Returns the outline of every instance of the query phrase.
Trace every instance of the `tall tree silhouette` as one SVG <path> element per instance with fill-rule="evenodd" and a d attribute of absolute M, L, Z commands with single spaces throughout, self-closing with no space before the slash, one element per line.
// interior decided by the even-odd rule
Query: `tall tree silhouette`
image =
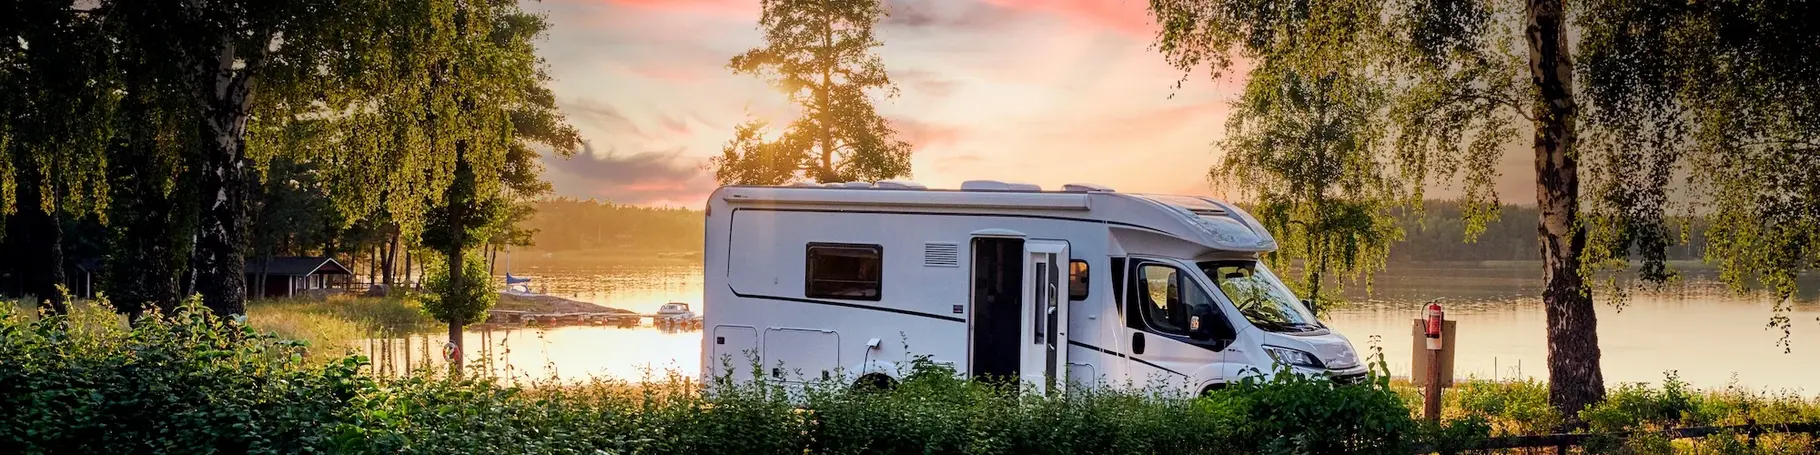
<path fill-rule="evenodd" d="M 739 126 L 734 137 L 710 164 L 722 184 L 778 184 L 803 179 L 830 182 L 891 179 L 910 175 L 910 145 L 895 138 L 896 132 L 873 106 L 872 93 L 894 98 L 897 92 L 874 49 L 882 44 L 874 35 L 874 27 L 886 13 L 878 0 L 763 0 L 760 24 L 766 45 L 733 57 L 727 66 L 736 73 L 760 76 L 785 93 L 802 111 L 777 138 L 768 137 L 767 122 L 755 119 Z"/>
<path fill-rule="evenodd" d="M 0 263 L 21 278 L 19 292 L 37 296 L 50 310 L 61 312 L 65 306 L 58 286 L 65 285 L 62 215 L 104 215 L 109 194 L 104 178 L 107 162 L 104 151 L 113 134 L 109 120 L 117 104 L 116 87 L 107 56 L 110 44 L 103 24 L 91 10 L 52 0 L 29 0 L 0 5 L 0 56 L 0 242 L 0 256 L 10 256 Z"/>

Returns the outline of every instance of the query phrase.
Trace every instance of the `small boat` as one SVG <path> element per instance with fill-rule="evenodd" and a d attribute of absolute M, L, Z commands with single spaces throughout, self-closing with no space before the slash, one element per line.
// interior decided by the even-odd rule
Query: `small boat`
<path fill-rule="evenodd" d="M 505 280 L 506 287 L 504 293 L 520 296 L 531 297 L 542 295 L 540 293 L 532 291 L 530 287 L 531 278 L 515 276 L 511 274 L 511 251 L 508 244 L 506 251 L 505 266 L 506 269 Z"/>
<path fill-rule="evenodd" d="M 658 318 L 673 319 L 690 319 L 695 317 L 695 314 L 687 303 L 675 302 L 671 302 L 661 306 L 655 313 Z"/>
<path fill-rule="evenodd" d="M 700 329 L 701 317 L 691 310 L 687 303 L 671 302 L 661 306 L 653 316 L 653 323 L 660 328 L 685 330 L 692 329 Z"/>
<path fill-rule="evenodd" d="M 506 285 L 505 293 L 522 296 L 535 296 L 539 294 L 532 291 L 530 287 L 531 278 L 525 277 L 515 277 L 508 273 L 505 278 Z"/>

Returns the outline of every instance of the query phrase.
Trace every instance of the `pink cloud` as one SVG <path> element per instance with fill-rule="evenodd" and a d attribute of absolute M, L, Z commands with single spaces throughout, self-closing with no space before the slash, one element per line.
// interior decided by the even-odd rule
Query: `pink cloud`
<path fill-rule="evenodd" d="M 933 147 L 951 146 L 964 138 L 968 134 L 962 126 L 937 124 L 906 117 L 890 118 L 890 125 L 897 131 L 899 139 L 911 144 L 914 150 L 921 150 Z"/>
<path fill-rule="evenodd" d="M 627 66 L 626 70 L 639 77 L 660 81 L 682 83 L 697 83 L 712 78 L 724 76 L 728 74 L 717 65 L 711 65 L 698 62 L 651 61 Z"/>
<path fill-rule="evenodd" d="M 1051 14 L 1073 21 L 1098 26 L 1128 36 L 1147 39 L 1153 37 L 1157 30 L 1147 10 L 1147 2 L 1139 0 L 980 0 L 998 7 L 1016 10 L 1035 11 Z"/>
<path fill-rule="evenodd" d="M 760 11 L 760 2 L 751 0 L 592 0 L 592 1 L 618 5 L 647 10 L 692 13 L 703 13 L 739 17 L 750 17 L 755 19 Z"/>

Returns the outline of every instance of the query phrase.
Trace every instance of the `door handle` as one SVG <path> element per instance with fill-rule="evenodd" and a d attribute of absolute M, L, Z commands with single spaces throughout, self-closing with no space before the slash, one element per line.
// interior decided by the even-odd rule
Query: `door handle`
<path fill-rule="evenodd" d="M 1144 353 L 1145 347 L 1145 340 L 1142 333 L 1133 333 L 1133 336 L 1131 344 L 1131 350 L 1133 355 L 1140 355 Z"/>

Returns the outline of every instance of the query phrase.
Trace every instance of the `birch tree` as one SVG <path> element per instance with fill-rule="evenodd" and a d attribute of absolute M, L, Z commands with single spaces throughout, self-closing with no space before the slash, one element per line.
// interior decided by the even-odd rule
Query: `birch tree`
<path fill-rule="evenodd" d="M 351 45 L 356 32 L 372 25 L 361 18 L 383 10 L 382 3 L 363 3 L 357 0 L 103 0 L 99 9 L 117 29 L 116 38 L 144 58 L 133 70 L 157 75 L 176 88 L 193 131 L 195 153 L 184 157 L 183 166 L 194 170 L 197 219 L 194 250 L 189 261 L 196 291 L 206 306 L 220 315 L 243 315 L 246 296 L 245 263 L 248 242 L 249 198 L 261 152 L 254 131 L 283 124 L 329 97 L 338 72 L 354 70 L 348 63 L 365 61 Z"/>
<path fill-rule="evenodd" d="M 1383 90 L 1388 102 L 1374 112 L 1384 120 L 1386 145 L 1370 156 L 1394 166 L 1397 181 L 1416 201 L 1431 185 L 1459 183 L 1466 204 L 1469 236 L 1497 216 L 1496 167 L 1507 144 L 1525 144 L 1533 157 L 1543 281 L 1551 404 L 1570 417 L 1605 395 L 1592 286 L 1595 272 L 1635 268 L 1644 283 L 1663 283 L 1676 277 L 1664 259 L 1667 246 L 1677 242 L 1667 213 L 1683 213 L 1713 222 L 1707 258 L 1737 290 L 1763 284 L 1780 300 L 1771 326 L 1787 327 L 1786 309 L 1796 275 L 1820 263 L 1820 152 L 1820 75 L 1813 62 L 1820 53 L 1820 33 L 1811 21 L 1820 7 L 1806 2 L 1693 2 L 1608 0 L 1401 0 L 1385 3 L 1345 0 L 1302 2 L 1190 0 L 1151 0 L 1150 10 L 1161 26 L 1156 46 L 1178 69 L 1228 71 L 1237 59 L 1267 63 L 1293 50 L 1281 45 L 1354 46 L 1363 50 L 1345 62 Z M 1304 176 L 1285 171 L 1276 177 L 1308 184 Z M 1606 287 L 1612 297 L 1623 297 L 1626 288 Z M 1363 176 L 1368 167 L 1345 171 Z M 1334 69 L 1311 77 L 1345 73 Z"/>

